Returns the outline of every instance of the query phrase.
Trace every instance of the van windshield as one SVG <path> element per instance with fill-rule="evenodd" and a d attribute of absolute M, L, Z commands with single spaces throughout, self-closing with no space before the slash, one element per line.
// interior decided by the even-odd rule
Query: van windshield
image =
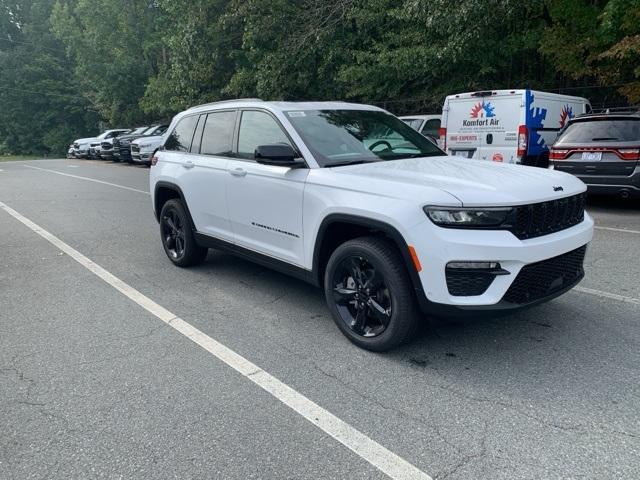
<path fill-rule="evenodd" d="M 385 112 L 370 110 L 305 110 L 285 112 L 289 120 L 319 163 L 321 167 L 328 167 L 370 162 L 446 155 L 437 146 L 396 117 Z"/>
<path fill-rule="evenodd" d="M 640 118 L 636 119 L 599 119 L 580 121 L 575 122 L 569 125 L 564 132 L 562 132 L 556 142 L 557 145 L 566 144 L 579 144 L 599 142 L 633 142 L 640 143 Z"/>

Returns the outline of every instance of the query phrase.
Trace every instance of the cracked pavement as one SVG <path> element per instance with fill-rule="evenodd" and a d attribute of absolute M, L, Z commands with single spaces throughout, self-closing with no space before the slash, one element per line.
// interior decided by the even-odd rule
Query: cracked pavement
<path fill-rule="evenodd" d="M 383 355 L 356 349 L 339 333 L 326 309 L 321 291 L 291 278 L 219 252 L 211 252 L 206 263 L 191 269 L 175 269 L 164 256 L 147 195 L 6 163 L 0 175 L 0 199 L 181 318 L 232 349 L 433 477 L 447 480 L 476 479 L 640 478 L 640 313 L 638 306 L 575 291 L 533 309 L 501 318 L 438 323 L 422 330 L 411 344 Z M 0 210 L 0 390 L 0 478 L 328 478 L 387 478 L 379 471 L 119 293 Z M 639 298 L 639 235 L 598 229 L 588 252 L 584 287 Z M 33 164 L 147 191 L 147 169 L 102 162 L 59 160 Z M 589 209 L 599 226 L 640 230 L 640 204 L 593 199 Z"/>

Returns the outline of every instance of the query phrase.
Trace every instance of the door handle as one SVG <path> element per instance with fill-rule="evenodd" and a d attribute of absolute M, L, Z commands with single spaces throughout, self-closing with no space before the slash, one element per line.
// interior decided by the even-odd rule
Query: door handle
<path fill-rule="evenodd" d="M 247 171 L 245 169 L 241 168 L 234 168 L 236 169 L 229 170 L 229 173 L 234 176 L 240 177 L 244 177 L 247 173 Z"/>
<path fill-rule="evenodd" d="M 190 160 L 186 160 L 182 165 L 184 168 L 189 169 L 193 168 L 196 165 Z"/>

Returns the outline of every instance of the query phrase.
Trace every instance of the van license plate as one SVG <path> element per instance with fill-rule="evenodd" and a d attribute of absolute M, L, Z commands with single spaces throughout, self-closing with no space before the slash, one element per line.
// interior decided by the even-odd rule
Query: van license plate
<path fill-rule="evenodd" d="M 582 161 L 601 161 L 602 157 L 602 152 L 583 152 L 582 155 Z"/>

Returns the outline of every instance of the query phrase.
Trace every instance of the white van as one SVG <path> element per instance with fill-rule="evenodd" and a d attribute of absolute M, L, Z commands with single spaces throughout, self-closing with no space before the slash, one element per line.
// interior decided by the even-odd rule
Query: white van
<path fill-rule="evenodd" d="M 439 144 L 448 154 L 507 163 L 518 163 L 543 167 L 548 165 L 549 148 L 568 119 L 591 111 L 590 102 L 584 98 L 523 89 L 509 90 L 484 91 L 451 95 L 446 97 L 443 109 Z"/>

